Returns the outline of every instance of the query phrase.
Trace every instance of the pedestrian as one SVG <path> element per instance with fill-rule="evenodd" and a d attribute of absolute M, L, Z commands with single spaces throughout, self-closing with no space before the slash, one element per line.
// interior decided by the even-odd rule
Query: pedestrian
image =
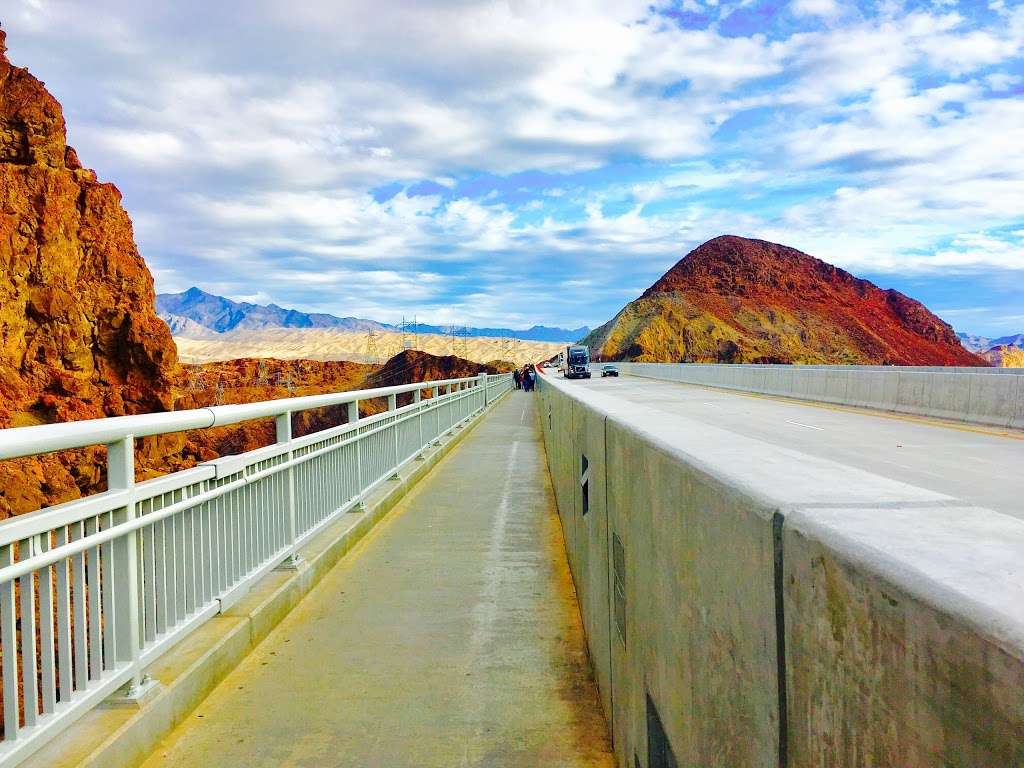
<path fill-rule="evenodd" d="M 513 377 L 516 391 L 522 389 L 522 377 L 520 371 L 516 368 L 513 373 Z"/>
<path fill-rule="evenodd" d="M 525 372 L 523 377 L 524 387 L 525 391 L 529 392 L 533 391 L 534 385 L 534 374 L 528 367 Z"/>

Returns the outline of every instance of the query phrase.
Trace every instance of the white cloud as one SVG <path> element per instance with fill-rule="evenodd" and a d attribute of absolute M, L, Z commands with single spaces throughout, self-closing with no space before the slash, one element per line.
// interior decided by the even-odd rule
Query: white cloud
<path fill-rule="evenodd" d="M 793 0 L 791 7 L 796 14 L 803 15 L 829 17 L 837 15 L 840 11 L 840 8 L 836 0 Z"/>
<path fill-rule="evenodd" d="M 254 295 L 273 274 L 275 297 L 305 305 L 319 300 L 308 274 L 325 274 L 338 306 L 387 307 L 359 295 L 385 284 L 360 275 L 374 272 L 394 282 L 407 272 L 436 312 L 503 313 L 566 279 L 587 281 L 596 297 L 641 287 L 690 246 L 724 231 L 773 237 L 853 268 L 894 271 L 1018 269 L 1021 249 L 1008 238 L 984 235 L 1020 223 L 1024 188 L 1024 106 L 1016 95 L 1024 36 L 1024 8 L 998 8 L 998 23 L 969 20 L 952 6 L 911 11 L 889 2 L 874 19 L 837 0 L 794 0 L 784 20 L 806 24 L 800 33 L 724 35 L 722 22 L 691 30 L 650 12 L 649 2 L 386 3 L 301 0 L 252 2 L 243 16 L 231 4 L 143 4 L 119 0 L 14 0 L 9 43 L 63 100 L 83 161 L 123 188 L 143 250 L 156 270 L 160 288 L 205 280 Z M 538 170 L 556 174 L 596 169 L 597 174 L 522 186 L 517 203 L 498 204 L 503 194 L 450 199 L 466 176 Z M 370 189 L 431 179 L 445 189 L 441 195 L 373 199 Z M 637 182 L 602 179 L 600 169 L 622 158 L 648 169 Z M 683 11 L 727 15 L 741 4 L 684 0 Z M 762 122 L 733 119 L 770 111 Z"/>

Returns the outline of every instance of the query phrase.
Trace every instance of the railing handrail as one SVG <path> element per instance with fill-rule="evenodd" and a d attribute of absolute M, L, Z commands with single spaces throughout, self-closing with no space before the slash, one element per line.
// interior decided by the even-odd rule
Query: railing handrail
<path fill-rule="evenodd" d="M 358 437 L 365 437 L 384 428 L 394 419 L 399 419 L 418 406 L 429 405 L 431 401 L 427 400 L 363 418 L 352 424 L 344 423 L 280 443 L 274 443 L 239 454 L 230 454 L 197 464 L 193 467 L 134 484 L 130 488 L 103 491 L 0 521 L 0 547 L 35 536 L 59 526 L 71 524 L 96 514 L 98 509 L 108 513 L 112 509 L 151 498 L 169 490 L 176 490 L 186 485 L 221 476 L 218 465 L 226 461 L 244 466 L 255 458 L 269 459 L 286 456 L 295 449 L 331 437 L 336 437 L 359 430 Z M 274 474 L 315 457 L 318 452 L 305 454 L 273 467 L 267 474 Z M 168 489 L 161 490 L 153 487 L 161 480 L 171 484 Z M 9 580 L 4 575 L 6 569 L 0 568 L 0 585 Z M 343 447 L 343 441 L 333 445 L 332 449 Z M 250 482 L 253 476 L 248 476 L 245 481 Z"/>
<path fill-rule="evenodd" d="M 478 376 L 443 380 L 430 380 L 409 384 L 325 394 L 273 399 L 251 403 L 214 406 L 185 410 L 123 416 L 11 428 L 0 430 L 0 460 L 18 458 L 70 449 L 109 444 L 130 436 L 137 438 L 233 424 L 260 418 L 276 417 L 284 414 L 406 393 L 422 389 L 478 381 Z"/>

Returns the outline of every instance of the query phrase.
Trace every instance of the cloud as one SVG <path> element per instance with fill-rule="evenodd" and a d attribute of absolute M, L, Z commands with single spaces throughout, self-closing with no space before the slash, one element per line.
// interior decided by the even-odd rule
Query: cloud
<path fill-rule="evenodd" d="M 1024 194 L 1024 110 L 1020 96 L 1024 8 L 941 4 L 927 8 L 883 2 L 875 11 L 834 0 L 797 0 L 779 8 L 732 2 L 626 2 L 404 3 L 254 0 L 241 15 L 228 3 L 139 4 L 122 0 L 14 0 L 7 27 L 12 58 L 42 76 L 63 103 L 82 160 L 123 189 L 142 249 L 164 290 L 198 283 L 234 295 L 268 295 L 278 303 L 350 314 L 359 309 L 388 320 L 412 312 L 453 321 L 599 323 L 701 240 L 726 231 L 779 239 L 856 270 L 940 278 L 951 272 L 1019 272 L 1021 205 Z M 729 20 L 741 11 L 758 21 L 746 32 Z M 569 281 L 589 288 L 568 295 L 558 287 Z"/>
<path fill-rule="evenodd" d="M 794 13 L 807 16 L 818 16 L 829 17 L 837 15 L 841 10 L 836 0 L 793 0 L 791 6 Z"/>

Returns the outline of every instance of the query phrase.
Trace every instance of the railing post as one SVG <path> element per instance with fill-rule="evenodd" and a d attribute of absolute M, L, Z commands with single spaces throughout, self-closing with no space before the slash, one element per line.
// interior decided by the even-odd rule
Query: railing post
<path fill-rule="evenodd" d="M 399 458 L 399 429 L 397 421 L 392 421 L 391 426 L 394 438 L 393 442 L 394 448 L 394 455 L 393 472 L 389 479 L 394 480 L 399 480 L 400 476 L 398 472 Z M 389 413 L 397 410 L 397 394 L 389 394 L 387 400 Z"/>
<path fill-rule="evenodd" d="M 294 466 L 289 465 L 286 474 L 286 498 L 288 530 L 288 539 L 291 549 L 287 557 L 278 567 L 282 569 L 293 570 L 297 568 L 300 559 L 297 552 L 297 517 L 295 491 Z M 293 452 L 291 448 L 292 434 L 292 417 L 291 411 L 275 416 L 276 443 L 281 444 L 287 444 L 289 447 L 286 455 L 289 462 L 293 460 Z"/>
<path fill-rule="evenodd" d="M 435 402 L 433 404 L 433 409 L 435 416 L 435 436 L 433 444 L 438 447 L 441 443 L 440 437 L 441 435 L 440 424 L 440 406 Z M 431 388 L 431 398 L 433 402 L 438 399 L 441 387 L 435 386 Z"/>
<path fill-rule="evenodd" d="M 417 456 L 417 460 L 425 460 L 423 452 L 424 447 L 423 432 L 423 411 L 422 407 L 417 410 L 417 421 L 419 440 L 419 450 Z M 417 404 L 422 403 L 422 390 L 418 388 L 413 392 L 413 402 Z"/>
<path fill-rule="evenodd" d="M 347 403 L 347 423 L 352 424 L 356 423 L 359 419 L 358 400 Z"/>
<path fill-rule="evenodd" d="M 138 532 L 133 530 L 113 540 L 110 544 L 111 563 L 104 569 L 106 578 L 111 580 L 112 605 L 106 619 L 113 624 L 114 659 L 108 660 L 110 667 L 128 665 L 132 668 L 132 678 L 117 698 L 135 702 L 157 684 L 143 674 L 140 661 L 141 639 Z M 128 435 L 122 439 L 107 445 L 107 473 L 109 490 L 130 490 L 134 485 L 134 436 Z M 114 525 L 129 522 L 136 517 L 135 502 L 129 498 L 124 508 L 114 513 Z"/>
<path fill-rule="evenodd" d="M 489 403 L 488 390 L 488 375 L 485 371 L 479 375 L 480 381 L 480 385 L 483 389 L 483 407 L 486 408 Z"/>

